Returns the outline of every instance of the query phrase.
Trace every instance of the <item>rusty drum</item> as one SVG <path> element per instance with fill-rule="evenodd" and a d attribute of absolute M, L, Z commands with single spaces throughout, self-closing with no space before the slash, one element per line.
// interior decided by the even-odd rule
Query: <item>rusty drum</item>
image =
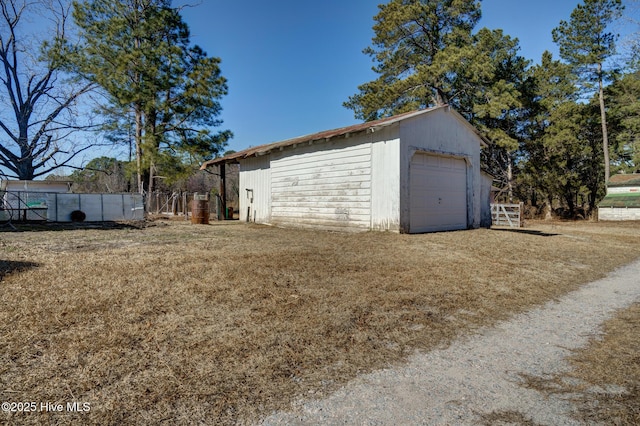
<path fill-rule="evenodd" d="M 209 224 L 209 204 L 208 200 L 196 200 L 198 199 L 192 201 L 191 208 L 192 216 L 191 220 L 192 224 Z"/>

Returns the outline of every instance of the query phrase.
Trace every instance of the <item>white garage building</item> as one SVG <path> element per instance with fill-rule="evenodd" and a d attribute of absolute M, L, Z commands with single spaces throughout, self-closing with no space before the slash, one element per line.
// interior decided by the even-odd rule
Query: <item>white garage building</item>
<path fill-rule="evenodd" d="M 239 187 L 240 220 L 283 226 L 311 227 L 332 230 L 383 230 L 412 233 L 465 229 L 491 225 L 481 220 L 489 210 L 489 191 L 492 180 L 480 173 L 480 150 L 484 143 L 476 130 L 459 114 L 446 105 L 403 114 L 383 119 L 255 147 L 204 163 L 202 168 L 233 163 L 240 163 Z"/>

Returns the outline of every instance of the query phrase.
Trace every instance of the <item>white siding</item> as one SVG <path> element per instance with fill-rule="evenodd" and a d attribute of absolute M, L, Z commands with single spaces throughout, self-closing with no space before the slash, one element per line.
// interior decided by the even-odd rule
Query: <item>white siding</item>
<path fill-rule="evenodd" d="M 455 215 L 455 227 L 477 227 L 480 223 L 481 200 L 480 157 L 480 138 L 462 118 L 444 107 L 364 131 L 328 138 L 319 134 L 317 140 L 309 140 L 293 145 L 277 147 L 260 157 L 241 159 L 240 184 L 240 219 L 286 226 L 297 226 L 336 230 L 385 230 L 405 232 L 418 228 L 410 226 L 410 165 L 413 155 L 434 155 L 440 158 L 454 158 L 459 170 L 455 174 L 457 191 L 464 193 L 449 216 Z M 249 200 L 247 189 L 252 189 L 253 203 Z M 440 182 L 448 184 L 447 177 L 440 176 Z"/>
<path fill-rule="evenodd" d="M 263 223 L 269 223 L 271 218 L 271 180 L 270 157 L 269 155 L 258 157 L 253 157 L 242 161 L 240 166 L 239 191 L 239 220 L 244 221 Z"/>
<path fill-rule="evenodd" d="M 598 210 L 598 220 L 605 221 L 640 221 L 640 208 L 625 208 L 600 207 Z"/>
<path fill-rule="evenodd" d="M 371 224 L 371 144 L 366 142 L 367 135 L 359 135 L 355 137 L 321 144 L 296 147 L 293 152 L 287 152 L 279 158 L 271 158 L 271 178 L 272 200 L 271 223 L 279 225 L 310 226 L 328 229 L 369 229 Z"/>
<path fill-rule="evenodd" d="M 614 194 L 627 193 L 640 192 L 640 187 L 634 186 L 623 186 L 621 187 L 608 187 L 607 190 L 607 194 Z"/>
<path fill-rule="evenodd" d="M 491 175 L 481 172 L 481 210 L 481 219 L 480 226 L 483 227 L 490 228 L 492 223 L 492 218 L 490 205 L 491 203 L 491 189 L 493 181 L 493 177 Z"/>
<path fill-rule="evenodd" d="M 59 193 L 65 193 L 69 192 L 70 182 L 60 181 L 26 181 L 22 180 L 16 181 L 8 180 L 6 181 L 2 181 L 2 189 L 8 191 L 42 192 Z"/>
<path fill-rule="evenodd" d="M 378 139 L 383 138 L 384 140 L 373 142 L 372 147 L 372 178 L 371 211 L 371 229 L 382 231 L 399 231 L 400 221 L 400 141 L 397 135 L 397 126 L 393 129 L 386 129 L 377 136 Z"/>
<path fill-rule="evenodd" d="M 400 123 L 401 157 L 401 183 L 400 190 L 401 232 L 410 232 L 411 197 L 409 176 L 411 159 L 416 152 L 427 152 L 439 155 L 455 157 L 466 160 L 467 198 L 466 209 L 468 227 L 476 228 L 480 226 L 481 210 L 480 148 L 480 138 L 470 127 L 452 112 L 445 108 L 436 110 L 424 115 L 410 118 Z"/>

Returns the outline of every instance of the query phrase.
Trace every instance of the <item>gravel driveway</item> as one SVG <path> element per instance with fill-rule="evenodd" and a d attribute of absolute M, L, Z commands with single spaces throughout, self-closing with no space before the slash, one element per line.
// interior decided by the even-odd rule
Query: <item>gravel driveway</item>
<path fill-rule="evenodd" d="M 579 424 L 568 415 L 572 405 L 560 396 L 550 398 L 536 391 L 521 387 L 521 374 L 542 376 L 566 370 L 568 366 L 564 359 L 572 349 L 584 346 L 592 335 L 598 332 L 601 324 L 619 310 L 640 299 L 640 260 L 613 272 L 607 277 L 584 286 L 562 298 L 454 342 L 449 348 L 416 354 L 403 366 L 376 372 L 357 378 L 327 399 L 302 402 L 291 413 L 275 413 L 262 422 L 266 425 L 336 425 L 340 424 L 367 425 L 472 425 L 482 423 L 481 415 L 495 412 L 510 411 L 519 413 L 536 424 L 547 425 L 568 425 Z"/>

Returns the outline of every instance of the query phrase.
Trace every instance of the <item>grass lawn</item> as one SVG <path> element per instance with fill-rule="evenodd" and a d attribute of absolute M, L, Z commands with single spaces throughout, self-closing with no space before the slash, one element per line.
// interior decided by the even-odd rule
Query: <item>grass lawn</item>
<path fill-rule="evenodd" d="M 586 347 L 576 349 L 568 359 L 571 369 L 566 372 L 549 377 L 525 377 L 525 386 L 543 393 L 549 396 L 570 399 L 574 404 L 573 417 L 582 424 L 640 425 L 640 340 L 637 335 L 640 324 L 640 303 L 636 303 L 620 311 L 611 319 L 605 322 L 603 334 L 593 335 Z M 501 413 L 495 413 L 493 420 L 507 421 L 511 419 Z"/>
<path fill-rule="evenodd" d="M 411 352 L 446 345 L 457 336 L 563 294 L 640 256 L 640 223 L 534 223 L 522 230 L 487 229 L 418 235 L 383 233 L 346 234 L 229 223 L 206 225 L 160 221 L 135 226 L 75 229 L 40 229 L 0 233 L 0 401 L 65 404 L 88 402 L 89 412 L 46 412 L 0 413 L 0 420 L 25 424 L 193 424 L 248 423 L 301 399 L 325 395 L 359 374 L 403 362 Z"/>

